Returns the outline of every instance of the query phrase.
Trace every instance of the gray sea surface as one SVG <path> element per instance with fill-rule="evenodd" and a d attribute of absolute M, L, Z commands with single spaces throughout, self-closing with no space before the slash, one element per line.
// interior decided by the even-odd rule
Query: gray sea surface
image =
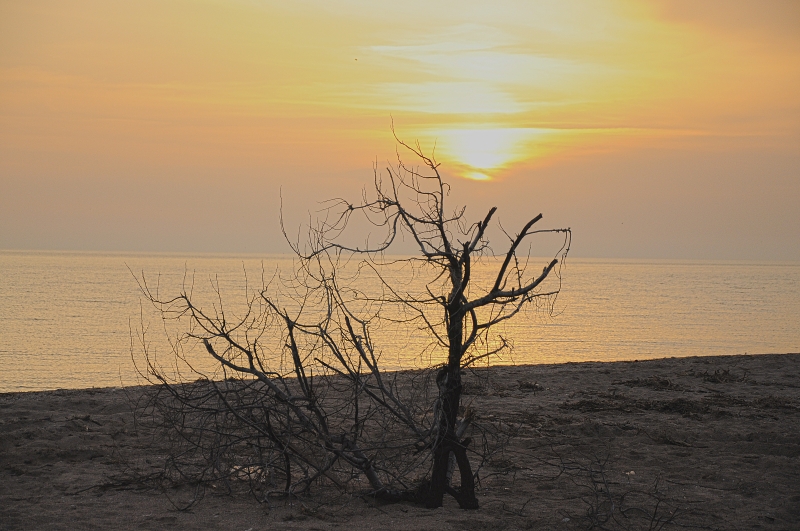
<path fill-rule="evenodd" d="M 496 329 L 515 346 L 511 352 L 489 360 L 494 364 L 525 364 L 594 361 L 610 361 L 710 355 L 800 352 L 800 263 L 713 261 L 566 259 L 561 270 L 561 292 L 553 306 L 526 311 Z M 143 365 L 141 330 L 146 330 L 144 345 L 169 360 L 169 334 L 180 332 L 163 325 L 143 298 L 133 275 L 141 275 L 164 296 L 176 295 L 188 285 L 207 309 L 220 302 L 213 286 L 218 285 L 224 303 L 234 316 L 242 307 L 247 291 L 275 278 L 275 271 L 292 272 L 293 260 L 286 256 L 0 251 L 0 392 L 129 385 L 140 382 L 134 364 Z M 376 344 L 386 369 L 413 368 L 442 362 L 445 353 L 414 327 L 406 332 L 376 333 Z M 491 263 L 475 270 L 476 285 L 487 282 L 495 265 Z M 201 367 L 211 367 L 199 349 L 190 353 Z M 363 290 L 368 274 L 355 279 Z M 391 274 L 402 283 L 402 268 Z M 542 271 L 537 261 L 531 269 Z"/>

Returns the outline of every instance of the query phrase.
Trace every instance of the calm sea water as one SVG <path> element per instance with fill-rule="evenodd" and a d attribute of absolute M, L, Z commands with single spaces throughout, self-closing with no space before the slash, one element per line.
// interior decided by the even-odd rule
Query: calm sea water
<path fill-rule="evenodd" d="M 574 361 L 608 361 L 703 355 L 800 352 L 800 263 L 680 261 L 645 261 L 569 259 L 563 271 L 563 288 L 552 317 L 540 312 L 528 312 L 503 330 L 514 342 L 515 350 L 497 363 L 548 363 Z M 142 353 L 130 336 L 141 321 L 150 322 L 149 309 L 140 305 L 139 290 L 130 271 L 144 272 L 154 281 L 158 274 L 162 294 L 177 294 L 188 270 L 195 273 L 198 294 L 208 287 L 208 277 L 215 275 L 225 296 L 241 298 L 245 275 L 260 282 L 261 272 L 290 268 L 292 259 L 276 256 L 121 254 L 1 251 L 0 256 L 0 391 L 16 391 L 109 386 L 137 383 L 133 359 Z M 391 342 L 383 349 L 387 368 L 412 367 L 425 362 L 408 352 L 408 341 Z M 159 342 L 158 325 L 151 325 L 150 339 Z M 398 342 L 404 345 L 403 351 L 391 350 Z"/>

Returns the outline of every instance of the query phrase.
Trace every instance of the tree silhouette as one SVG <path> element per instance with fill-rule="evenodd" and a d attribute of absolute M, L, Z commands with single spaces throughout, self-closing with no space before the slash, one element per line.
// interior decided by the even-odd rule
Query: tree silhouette
<path fill-rule="evenodd" d="M 195 304 L 189 282 L 179 296 L 163 299 L 142 274 L 139 287 L 167 321 L 178 320 L 186 329 L 172 340 L 171 354 L 193 370 L 189 350 L 199 343 L 217 363 L 223 378 L 191 380 L 184 374 L 171 374 L 158 364 L 141 332 L 148 378 L 161 385 L 142 411 L 166 428 L 174 445 L 164 475 L 202 485 L 211 481 L 247 479 L 251 491 L 261 499 L 276 495 L 295 495 L 317 485 L 366 494 L 388 501 L 409 500 L 432 508 L 441 506 L 447 492 L 465 509 L 478 508 L 471 457 L 485 458 L 486 445 L 471 444 L 475 436 L 487 436 L 473 421 L 471 409 L 461 407 L 462 370 L 509 347 L 509 341 L 491 331 L 537 301 L 550 308 L 561 286 L 558 265 L 569 252 L 570 229 L 537 229 L 541 214 L 530 219 L 515 236 L 507 233 L 507 248 L 499 256 L 491 251 L 487 234 L 497 209 L 492 207 L 480 221 L 468 224 L 464 207 L 448 211 L 449 186 L 440 175 L 438 163 L 418 147 L 397 142 L 416 156 L 422 169 L 402 163 L 375 174 L 373 192 L 356 204 L 339 198 L 328 202 L 310 229 L 306 241 L 290 243 L 296 257 L 294 272 L 272 277 L 249 295 L 245 312 L 234 319 L 225 312 L 221 293 L 210 312 Z M 409 329 L 430 339 L 431 369 L 399 375 L 382 372 L 380 340 L 383 327 Z M 542 233 L 561 235 L 558 252 L 532 274 L 529 238 Z M 349 229 L 365 221 L 372 229 L 363 245 L 348 244 Z M 401 239 L 413 242 L 417 255 L 398 257 L 389 254 Z M 558 277 L 544 288 L 545 279 Z M 370 487 L 358 483 L 365 477 Z"/>

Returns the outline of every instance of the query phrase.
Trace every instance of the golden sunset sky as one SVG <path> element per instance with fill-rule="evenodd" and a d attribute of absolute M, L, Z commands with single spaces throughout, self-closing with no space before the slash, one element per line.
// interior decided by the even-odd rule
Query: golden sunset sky
<path fill-rule="evenodd" d="M 542 211 L 548 224 L 573 227 L 575 256 L 800 260 L 800 3 L 796 0 L 586 0 L 473 2 L 259 1 L 0 1 L 0 249 L 50 249 L 154 251 L 286 252 L 278 227 L 279 189 L 289 222 L 300 223 L 328 196 L 356 197 L 371 182 L 373 162 L 381 166 L 396 159 L 391 122 L 401 138 L 434 152 L 453 188 L 453 202 L 465 203 L 476 218 L 494 204 L 508 229 Z"/>

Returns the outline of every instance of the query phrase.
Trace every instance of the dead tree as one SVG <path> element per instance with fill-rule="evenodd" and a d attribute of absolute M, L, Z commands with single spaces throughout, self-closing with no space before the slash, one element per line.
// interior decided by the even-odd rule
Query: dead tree
<path fill-rule="evenodd" d="M 357 203 L 334 199 L 326 207 L 304 243 L 291 244 L 297 258 L 292 274 L 274 277 L 248 296 L 246 308 L 234 320 L 224 311 L 221 294 L 210 312 L 195 305 L 190 282 L 179 296 L 165 299 L 141 276 L 140 287 L 165 320 L 188 324 L 188 330 L 175 335 L 170 353 L 192 370 L 193 364 L 187 351 L 198 344 L 217 362 L 220 372 L 189 384 L 186 377 L 164 369 L 150 352 L 143 331 L 140 336 L 149 377 L 160 384 L 160 394 L 147 403 L 178 441 L 167 466 L 173 476 L 204 481 L 248 478 L 251 491 L 262 499 L 277 495 L 293 495 L 323 484 L 342 490 L 358 490 L 387 501 L 410 500 L 432 508 L 441 506 L 445 492 L 451 494 L 463 509 L 477 509 L 474 472 L 470 463 L 471 414 L 461 410 L 462 369 L 510 346 L 505 338 L 490 336 L 490 330 L 537 301 L 550 305 L 561 287 L 557 267 L 569 251 L 570 229 L 537 229 L 541 214 L 530 219 L 515 236 L 509 235 L 504 254 L 492 254 L 486 234 L 497 208 L 491 208 L 482 220 L 468 225 L 464 208 L 447 211 L 449 188 L 439 173 L 439 165 L 416 147 L 399 142 L 419 159 L 421 170 L 400 162 L 382 175 L 375 169 L 374 194 Z M 386 322 L 420 331 L 430 338 L 434 371 L 386 375 L 380 368 L 380 346 L 375 344 L 374 329 Z M 535 274 L 529 272 L 531 236 L 546 233 L 561 235 L 558 252 Z M 358 219 L 367 221 L 380 239 L 376 244 L 350 245 L 344 240 Z M 387 254 L 401 238 L 411 238 L 419 255 L 394 259 Z M 558 276 L 548 290 L 541 287 L 550 275 Z M 393 275 L 404 266 L 413 279 Z M 482 282 L 475 281 L 477 265 L 482 264 Z M 363 286 L 367 275 L 372 279 L 372 289 Z M 456 487 L 452 478 L 457 467 L 459 481 Z M 360 478 L 366 479 L 369 488 L 360 487 Z"/>

